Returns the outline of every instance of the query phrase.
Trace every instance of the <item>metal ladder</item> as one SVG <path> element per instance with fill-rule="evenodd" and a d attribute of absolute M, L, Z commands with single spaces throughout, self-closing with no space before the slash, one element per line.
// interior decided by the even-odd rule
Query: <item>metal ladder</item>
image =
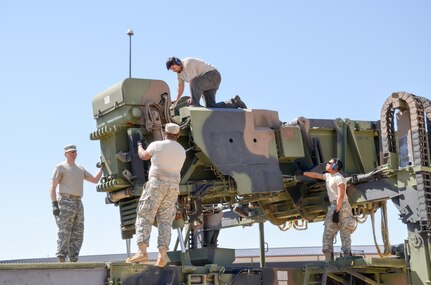
<path fill-rule="evenodd" d="M 307 285 L 318 284 L 325 285 L 327 284 L 328 270 L 328 265 L 327 263 L 322 266 L 312 266 L 306 265 L 303 285 Z"/>

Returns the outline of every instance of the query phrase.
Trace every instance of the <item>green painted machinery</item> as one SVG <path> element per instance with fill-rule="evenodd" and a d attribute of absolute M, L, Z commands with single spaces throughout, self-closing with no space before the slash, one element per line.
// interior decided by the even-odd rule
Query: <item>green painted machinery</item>
<path fill-rule="evenodd" d="M 106 193 L 106 203 L 119 206 L 122 238 L 130 239 L 135 232 L 136 207 L 148 174 L 149 163 L 138 159 L 136 144 L 139 139 L 147 145 L 153 141 L 162 139 L 163 126 L 170 121 L 181 125 L 179 141 L 187 151 L 186 161 L 182 169 L 177 217 L 173 226 L 186 241 L 178 240 L 183 250 L 170 253 L 171 264 L 201 266 L 208 264 L 229 266 L 235 257 L 226 249 L 218 248 L 217 237 L 223 228 L 269 222 L 283 230 L 290 228 L 305 229 L 309 223 L 323 221 L 328 203 L 324 183 L 300 176 L 303 170 L 324 171 L 324 164 L 333 157 L 339 157 L 344 163 L 343 174 L 349 179 L 348 194 L 356 219 L 361 221 L 379 209 L 386 210 L 386 201 L 391 200 L 399 211 L 400 219 L 407 227 L 409 235 L 405 244 L 406 279 L 413 284 L 430 284 L 431 177 L 429 140 L 431 111 L 429 99 L 404 92 L 394 93 L 383 103 L 380 119 L 373 121 L 363 121 L 335 118 L 331 120 L 313 119 L 301 117 L 289 122 L 282 121 L 276 111 L 255 109 L 215 109 L 186 106 L 186 98 L 182 98 L 172 106 L 169 88 L 163 81 L 129 78 L 96 95 L 93 100 L 93 114 L 98 128 L 89 136 L 93 140 L 99 140 L 104 175 L 96 190 Z M 357 276 L 355 278 L 366 284 L 381 284 L 372 277 L 364 280 Z M 382 256 L 389 255 L 390 248 L 386 246 Z M 333 282 L 339 277 L 333 274 Z"/>

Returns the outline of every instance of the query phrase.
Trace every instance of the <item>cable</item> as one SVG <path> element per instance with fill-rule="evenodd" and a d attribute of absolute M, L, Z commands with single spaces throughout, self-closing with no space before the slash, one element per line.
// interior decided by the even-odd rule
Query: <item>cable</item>
<path fill-rule="evenodd" d="M 383 258 L 389 256 L 391 251 L 390 249 L 389 236 L 387 224 L 387 214 L 386 201 L 378 203 L 380 208 L 381 208 L 381 230 L 384 249 L 384 252 L 382 253 L 380 248 L 377 242 L 375 231 L 375 207 L 372 203 L 371 216 L 373 234 L 373 237 L 376 249 L 380 257 Z"/>

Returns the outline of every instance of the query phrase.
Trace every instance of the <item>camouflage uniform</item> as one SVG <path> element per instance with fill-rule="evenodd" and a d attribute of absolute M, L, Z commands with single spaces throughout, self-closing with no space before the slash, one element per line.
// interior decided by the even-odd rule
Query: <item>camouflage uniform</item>
<path fill-rule="evenodd" d="M 75 164 L 76 154 L 76 146 L 72 145 L 66 145 L 65 150 L 66 160 L 56 165 L 52 175 L 52 180 L 50 190 L 50 195 L 53 203 L 58 202 L 59 215 L 54 214 L 58 230 L 57 250 L 56 254 L 60 262 L 64 262 L 67 256 L 72 263 L 78 261 L 79 253 L 83 242 L 84 220 L 84 211 L 81 199 L 83 195 L 84 185 L 84 179 L 93 183 L 99 180 L 102 173 L 97 174 L 98 178 L 94 177 L 82 166 Z M 56 191 L 58 185 L 58 196 Z"/>
<path fill-rule="evenodd" d="M 333 241 L 339 230 L 340 232 L 341 241 L 342 245 L 341 249 L 344 255 L 351 255 L 351 234 L 352 232 L 350 222 L 352 215 L 352 209 L 349 202 L 344 201 L 340 211 L 339 218 L 339 223 L 333 223 L 332 218 L 334 211 L 336 208 L 336 201 L 333 201 L 329 207 L 326 216 L 324 224 L 323 244 L 323 248 L 322 250 L 327 258 L 333 254 Z"/>
<path fill-rule="evenodd" d="M 149 245 L 150 236 L 153 222 L 157 225 L 159 234 L 158 235 L 158 248 L 169 248 L 171 237 L 171 230 L 173 221 L 175 217 L 176 209 L 175 205 L 179 194 L 179 181 L 176 179 L 164 179 L 161 177 L 151 177 L 149 181 L 146 183 L 144 191 L 141 196 L 139 204 L 137 209 L 136 230 L 137 244 L 144 243 Z"/>
<path fill-rule="evenodd" d="M 59 198 L 60 215 L 56 216 L 56 222 L 59 229 L 58 233 L 57 250 L 56 255 L 65 257 L 68 256 L 70 261 L 73 262 L 78 260 L 79 253 L 83 242 L 84 228 L 84 210 L 82 202 L 79 197 L 74 198 L 64 195 Z"/>

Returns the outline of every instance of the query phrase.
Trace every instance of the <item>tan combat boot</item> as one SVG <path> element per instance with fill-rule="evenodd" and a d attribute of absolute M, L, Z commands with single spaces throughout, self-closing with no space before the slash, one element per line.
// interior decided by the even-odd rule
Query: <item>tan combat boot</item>
<path fill-rule="evenodd" d="M 327 261 L 332 261 L 334 260 L 334 256 L 333 252 L 327 252 L 329 251 L 325 252 L 324 251 L 325 261 L 329 262 Z"/>
<path fill-rule="evenodd" d="M 139 248 L 138 252 L 132 257 L 131 258 L 127 258 L 126 261 L 128 263 L 147 263 L 149 260 L 147 250 L 148 245 L 144 243 L 140 243 L 138 246 Z"/>
<path fill-rule="evenodd" d="M 159 248 L 159 252 L 158 257 L 156 264 L 156 266 L 161 267 L 163 267 L 167 265 L 168 260 L 167 253 L 167 249 L 165 248 Z"/>

